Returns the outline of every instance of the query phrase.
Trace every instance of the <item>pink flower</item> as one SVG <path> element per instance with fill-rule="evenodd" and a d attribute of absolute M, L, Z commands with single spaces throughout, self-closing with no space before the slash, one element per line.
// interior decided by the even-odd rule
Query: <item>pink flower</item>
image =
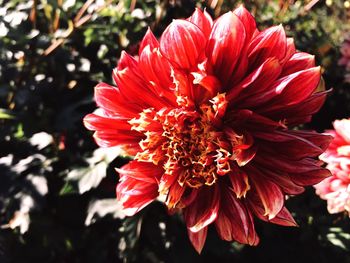
<path fill-rule="evenodd" d="M 181 212 L 187 225 L 189 237 L 196 250 L 200 252 L 205 242 L 208 225 L 214 224 L 220 237 L 225 240 L 255 245 L 260 241 L 254 229 L 254 216 L 262 220 L 286 226 L 295 226 L 295 222 L 284 205 L 285 195 L 302 193 L 305 186 L 316 184 L 329 175 L 329 171 L 321 167 L 318 157 L 327 147 L 331 137 L 313 132 L 298 131 L 291 128 L 309 121 L 314 113 L 318 111 L 325 99 L 326 92 L 315 92 L 320 80 L 320 68 L 314 66 L 314 56 L 296 50 L 292 39 L 286 37 L 282 25 L 259 31 L 252 16 L 243 6 L 212 21 L 209 14 L 198 9 L 187 20 L 174 20 L 166 29 L 158 41 L 149 29 L 141 43 L 138 56 L 134 58 L 124 52 L 113 75 L 117 88 L 101 82 L 95 89 L 95 98 L 100 109 L 98 113 L 87 115 L 84 120 L 86 127 L 95 131 L 94 137 L 100 146 L 121 146 L 135 159 L 119 169 L 120 181 L 117 187 L 117 196 L 128 215 L 133 215 L 158 197 L 162 197 L 169 210 Z"/>
<path fill-rule="evenodd" d="M 333 125 L 335 130 L 328 131 L 334 138 L 325 153 L 320 156 L 321 159 L 327 163 L 327 168 L 332 172 L 332 176 L 323 181 L 315 186 L 317 194 L 323 199 L 327 200 L 327 206 L 329 213 L 337 213 L 345 211 L 350 212 L 350 119 L 344 119 L 342 120 L 336 120 Z"/>

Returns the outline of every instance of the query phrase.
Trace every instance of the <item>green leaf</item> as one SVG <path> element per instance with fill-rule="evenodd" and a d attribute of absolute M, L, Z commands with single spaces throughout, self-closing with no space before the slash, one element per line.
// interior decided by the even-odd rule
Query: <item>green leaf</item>
<path fill-rule="evenodd" d="M 0 119 L 14 119 L 14 116 L 6 110 L 4 109 L 0 109 Z"/>
<path fill-rule="evenodd" d="M 24 137 L 23 124 L 21 123 L 19 124 L 18 124 L 16 133 L 14 135 L 15 138 L 20 139 Z"/>
<path fill-rule="evenodd" d="M 70 182 L 66 182 L 64 186 L 62 188 L 59 193 L 60 196 L 64 195 L 77 193 L 76 187 L 71 183 Z"/>

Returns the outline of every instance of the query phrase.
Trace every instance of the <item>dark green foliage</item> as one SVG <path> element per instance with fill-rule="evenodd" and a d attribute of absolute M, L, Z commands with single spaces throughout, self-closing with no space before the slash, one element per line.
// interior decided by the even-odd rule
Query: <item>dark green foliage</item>
<path fill-rule="evenodd" d="M 158 37 L 172 19 L 189 16 L 197 5 L 216 16 L 238 5 L 240 1 L 130 0 L 110 1 L 104 6 L 95 6 L 98 1 L 66 0 L 36 0 L 30 1 L 0 0 L 0 242 L 0 262 L 182 262 L 350 262 L 350 219 L 345 215 L 329 215 L 326 210 L 326 204 L 316 196 L 312 187 L 302 195 L 288 199 L 287 205 L 299 224 L 300 228 L 288 228 L 257 222 L 257 230 L 262 240 L 258 247 L 249 247 L 234 243 L 227 243 L 218 238 L 214 229 L 210 229 L 207 242 L 202 255 L 198 256 L 187 238 L 186 229 L 179 215 L 169 215 L 161 203 L 154 203 L 132 218 L 124 218 L 113 201 L 118 178 L 114 168 L 124 165 L 128 160 L 97 151 L 91 134 L 82 125 L 82 117 L 96 108 L 93 99 L 93 88 L 100 80 L 112 84 L 111 73 L 123 49 L 132 54 L 137 52 L 137 45 L 149 26 Z M 323 68 L 327 89 L 334 88 L 324 107 L 307 127 L 319 130 L 330 128 L 334 118 L 350 117 L 350 86 L 343 82 L 344 69 L 336 64 L 339 57 L 339 47 L 349 26 L 349 11 L 341 0 L 319 1 L 313 6 L 307 6 L 311 1 L 244 1 L 246 6 L 255 16 L 261 28 L 280 23 L 284 25 L 288 35 L 294 37 L 298 49 L 315 54 L 318 62 Z M 88 7 L 83 14 L 78 13 Z"/>

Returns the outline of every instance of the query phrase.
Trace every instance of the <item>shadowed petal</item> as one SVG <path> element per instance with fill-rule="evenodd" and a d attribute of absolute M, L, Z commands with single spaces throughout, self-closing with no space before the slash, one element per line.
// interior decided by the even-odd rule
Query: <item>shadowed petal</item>
<path fill-rule="evenodd" d="M 189 228 L 188 231 L 188 235 L 191 242 L 194 247 L 199 254 L 200 254 L 202 250 L 206 240 L 207 234 L 207 227 L 204 228 L 197 232 L 192 232 Z"/>
<path fill-rule="evenodd" d="M 219 208 L 219 190 L 217 185 L 208 188 L 200 189 L 197 196 L 196 195 L 197 200 L 184 209 L 184 215 L 187 226 L 192 232 L 197 232 L 199 231 L 211 223 L 216 219 Z"/>
<path fill-rule="evenodd" d="M 292 216 L 288 210 L 284 207 L 280 210 L 280 211 L 274 218 L 270 219 L 265 214 L 265 210 L 263 205 L 259 199 L 257 195 L 251 194 L 250 194 L 247 200 L 247 203 L 249 207 L 258 218 L 264 221 L 269 222 L 280 225 L 287 226 L 297 226 L 297 224 Z"/>
<path fill-rule="evenodd" d="M 280 24 L 279 26 L 270 27 L 259 33 L 253 38 L 250 44 L 248 52 L 249 54 L 249 61 L 251 66 L 256 67 L 253 65 L 258 65 L 270 57 L 274 57 L 281 60 L 286 56 L 287 44 L 287 39 L 283 28 Z"/>
<path fill-rule="evenodd" d="M 208 44 L 206 49 L 206 53 L 208 57 L 208 60 L 213 66 L 214 73 L 224 86 L 227 85 L 230 78 L 237 62 L 242 49 L 245 42 L 245 38 L 246 34 L 243 24 L 239 18 L 234 14 L 232 12 L 228 12 L 216 20 L 213 26 L 212 31 L 210 35 Z"/>
<path fill-rule="evenodd" d="M 258 111 L 274 120 L 283 120 L 285 119 L 288 123 L 290 127 L 300 124 L 310 122 L 312 115 L 319 111 L 326 99 L 326 97 L 329 91 L 325 92 L 320 92 L 312 94 L 310 97 L 301 102 L 291 106 L 287 105 L 280 104 L 279 107 L 275 107 L 274 109 L 261 109 Z"/>
<path fill-rule="evenodd" d="M 289 60 L 284 64 L 283 69 L 281 76 L 286 76 L 302 70 L 310 68 L 315 67 L 315 58 L 314 56 L 307 53 L 302 52 L 298 52 L 293 54 Z"/>
<path fill-rule="evenodd" d="M 232 185 L 233 190 L 236 195 L 237 198 L 245 197 L 250 188 L 249 180 L 248 176 L 244 171 L 244 170 L 234 167 L 232 172 L 228 174 L 230 181 Z"/>
<path fill-rule="evenodd" d="M 292 74 L 279 80 L 277 80 L 272 89 L 272 93 L 265 93 L 265 98 L 261 101 L 269 101 L 269 105 L 264 107 L 264 110 L 272 110 L 276 108 L 280 107 L 280 105 L 289 106 L 299 103 L 308 98 L 315 90 L 320 80 L 320 67 L 316 67 L 304 70 Z M 268 100 L 272 98 L 271 102 Z"/>
<path fill-rule="evenodd" d="M 270 220 L 278 214 L 282 208 L 284 204 L 284 196 L 279 186 L 266 178 L 259 170 L 250 166 L 248 173 L 250 177 L 255 190 L 260 200 L 263 205 L 265 213 L 264 214 Z"/>
<path fill-rule="evenodd" d="M 232 106 L 237 107 L 241 107 L 243 108 L 256 102 L 257 95 L 264 94 L 265 90 L 270 88 L 272 83 L 278 78 L 281 72 L 281 66 L 277 58 L 269 58 L 258 68 L 250 74 L 238 84 L 229 91 L 227 95 L 229 100 L 231 101 Z"/>
<path fill-rule="evenodd" d="M 251 245 L 258 245 L 259 239 L 255 231 L 254 224 L 252 216 L 247 208 L 244 203 L 234 197 L 234 193 L 226 189 L 222 189 L 221 196 L 221 206 L 215 225 L 219 235 L 221 238 L 227 241 L 237 240 L 238 242 Z"/>

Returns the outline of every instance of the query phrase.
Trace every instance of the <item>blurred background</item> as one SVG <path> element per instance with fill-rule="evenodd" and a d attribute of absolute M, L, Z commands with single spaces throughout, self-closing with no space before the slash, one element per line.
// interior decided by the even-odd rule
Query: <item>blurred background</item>
<path fill-rule="evenodd" d="M 33 0 L 29 1 L 13 0 L 0 0 L 0 263 L 15 262 L 61 263 L 80 262 L 207 262 L 322 262 L 350 262 L 350 220 L 347 214 L 329 215 L 325 203 L 315 195 L 314 189 L 310 188 L 301 196 L 289 198 L 286 204 L 300 226 L 299 228 L 287 228 L 256 221 L 261 241 L 257 248 L 223 241 L 218 238 L 214 229 L 210 229 L 206 245 L 201 255 L 196 254 L 188 239 L 185 227 L 179 215 L 169 216 L 162 204 L 155 202 L 134 217 L 125 218 L 115 198 L 115 186 L 119 180 L 114 168 L 124 165 L 128 160 L 119 155 L 118 149 L 98 150 L 90 132 L 83 127 L 82 118 L 96 108 L 93 98 L 94 86 L 101 81 L 112 83 L 111 74 L 123 49 L 134 55 L 138 48 L 138 44 L 149 26 L 158 37 L 172 19 L 188 17 L 196 7 L 204 8 L 215 17 L 239 5 L 243 1 L 219 0 L 198 1 L 182 0 Z M 333 89 L 322 109 L 305 128 L 321 131 L 331 128 L 333 120 L 350 117 L 350 1 L 335 0 L 317 1 L 296 1 L 259 0 L 255 1 L 244 1 L 244 5 L 254 14 L 260 29 L 282 23 L 288 35 L 294 38 L 298 49 L 315 55 L 318 63 L 322 69 L 327 89 Z"/>

